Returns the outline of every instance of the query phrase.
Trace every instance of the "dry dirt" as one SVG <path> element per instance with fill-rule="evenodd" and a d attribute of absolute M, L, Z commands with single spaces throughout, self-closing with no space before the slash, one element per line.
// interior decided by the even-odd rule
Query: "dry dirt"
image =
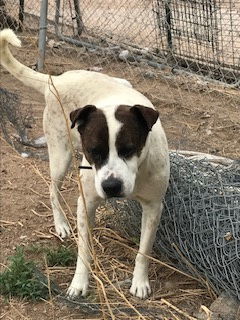
<path fill-rule="evenodd" d="M 68 46 L 68 54 L 64 56 L 64 48 L 47 51 L 46 70 L 51 73 L 58 74 L 71 69 L 95 67 L 102 67 L 105 73 L 125 78 L 132 82 L 135 87 L 148 96 L 159 110 L 168 139 L 170 148 L 200 151 L 238 159 L 240 158 L 240 120 L 239 105 L 240 97 L 239 92 L 207 84 L 193 77 L 174 76 L 168 71 L 156 74 L 150 79 L 146 70 L 107 58 L 103 58 L 85 52 L 80 48 L 77 54 Z M 39 160 L 23 158 L 1 138 L 1 206 L 0 255 L 1 271 L 8 264 L 7 258 L 13 254 L 17 246 L 27 246 L 34 244 L 45 246 L 58 246 L 62 243 L 50 231 L 54 231 L 49 201 L 48 184 L 49 180 L 48 163 Z M 155 280 L 154 294 L 147 302 L 141 303 L 144 307 L 159 304 L 162 297 L 191 315 L 198 310 L 201 304 L 209 305 L 212 299 L 207 290 L 197 283 L 164 268 L 156 263 L 151 268 L 151 280 Z M 12 298 L 10 304 L 0 297 L 0 319 L 102 319 L 103 317 L 90 314 L 83 316 L 81 309 L 77 309 L 55 301 L 44 301 L 33 303 Z M 112 242 L 98 230 L 96 234 L 96 249 L 102 262 L 106 267 L 110 278 L 115 279 L 120 269 L 124 277 L 130 277 L 134 255 L 127 250 Z M 18 94 L 22 100 L 22 105 L 30 107 L 35 120 L 32 127 L 29 131 L 29 136 L 34 138 L 42 135 L 42 115 L 44 107 L 43 97 L 31 89 L 27 88 L 1 68 L 0 71 L 1 87 Z M 14 51 L 15 55 L 26 65 L 31 66 L 35 64 L 37 55 L 35 38 L 25 37 L 23 48 Z M 77 188 L 72 175 L 69 174 L 63 188 L 63 194 L 73 213 L 76 207 Z M 69 285 L 74 269 L 59 269 L 51 269 L 51 278 L 55 279 L 64 291 Z M 172 309 L 161 306 L 166 313 L 166 319 L 188 319 L 177 312 L 175 316 L 171 316 Z M 127 289 L 122 289 L 128 298 L 137 308 L 141 305 L 136 299 L 130 297 Z M 111 291 L 108 296 L 111 301 L 120 300 Z M 111 269 L 105 260 L 110 259 L 115 267 Z M 75 245 L 74 239 L 65 241 L 66 245 Z M 115 319 L 130 319 L 130 316 L 120 317 L 120 313 Z M 110 250 L 104 247 L 108 243 Z M 140 319 L 135 315 L 134 319 Z"/>

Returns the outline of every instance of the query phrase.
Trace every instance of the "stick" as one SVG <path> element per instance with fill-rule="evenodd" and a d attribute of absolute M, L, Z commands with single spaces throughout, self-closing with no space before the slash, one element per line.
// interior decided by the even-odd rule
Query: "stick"
<path fill-rule="evenodd" d="M 190 316 L 180 309 L 172 304 L 166 300 L 162 298 L 161 301 L 162 303 L 167 305 L 167 306 L 171 308 L 180 314 L 186 317 L 187 319 L 192 320 L 198 320 L 197 318 Z"/>

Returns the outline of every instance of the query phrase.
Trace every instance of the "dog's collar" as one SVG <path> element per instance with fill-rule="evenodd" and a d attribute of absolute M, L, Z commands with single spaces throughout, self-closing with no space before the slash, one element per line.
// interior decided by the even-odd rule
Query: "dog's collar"
<path fill-rule="evenodd" d="M 90 166 L 84 166 L 80 165 L 79 168 L 80 169 L 92 169 L 92 167 Z"/>

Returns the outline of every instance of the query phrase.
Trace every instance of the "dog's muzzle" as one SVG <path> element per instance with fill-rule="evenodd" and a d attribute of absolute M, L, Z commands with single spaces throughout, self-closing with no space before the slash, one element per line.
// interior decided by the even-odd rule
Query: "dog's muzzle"
<path fill-rule="evenodd" d="M 102 188 L 107 198 L 116 197 L 120 197 L 124 195 L 122 193 L 123 189 L 123 182 L 119 179 L 114 178 L 110 177 L 102 182 Z"/>

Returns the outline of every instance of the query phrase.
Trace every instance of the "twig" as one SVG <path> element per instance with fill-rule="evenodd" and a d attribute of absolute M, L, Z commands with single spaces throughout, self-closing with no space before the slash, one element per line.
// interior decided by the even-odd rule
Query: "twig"
<path fill-rule="evenodd" d="M 214 287 L 213 284 L 209 284 L 209 280 L 208 279 L 204 279 L 197 271 L 194 267 L 183 255 L 175 243 L 172 243 L 172 245 L 177 252 L 181 258 L 188 266 L 199 278 L 207 288 L 210 295 L 214 300 L 215 298 L 216 300 L 217 296 L 211 287 Z"/>
<path fill-rule="evenodd" d="M 134 310 L 139 317 L 141 319 L 145 320 L 146 318 L 135 308 L 125 296 L 122 292 L 120 292 L 108 277 L 103 271 L 99 264 L 98 263 L 98 267 L 101 272 L 103 275 L 105 279 L 111 286 L 118 295 L 130 306 L 130 308 Z"/>
<path fill-rule="evenodd" d="M 50 301 L 52 302 L 52 297 L 51 286 L 50 275 L 47 262 L 46 256 L 44 256 L 44 261 L 46 270 L 47 278 L 47 283 L 49 294 Z"/>
<path fill-rule="evenodd" d="M 30 190 L 35 194 L 43 198 L 49 198 L 47 196 L 38 192 L 31 188 L 28 189 Z"/>
<path fill-rule="evenodd" d="M 52 228 L 50 228 L 49 231 L 49 233 L 53 235 L 57 238 L 62 242 L 64 242 L 64 240 L 56 233 L 52 231 Z"/>
<path fill-rule="evenodd" d="M 109 312 L 111 316 L 112 320 L 115 320 L 115 317 L 113 313 L 109 302 L 107 296 L 106 291 L 103 284 L 102 280 L 93 273 L 93 276 L 97 282 L 100 286 L 102 290 L 102 292 L 104 296 L 105 301 L 107 305 Z M 102 310 L 103 314 L 103 315 L 105 319 L 105 312 L 103 308 Z M 101 296 L 100 299 L 101 301 Z M 102 301 L 101 302 L 102 304 Z"/>
<path fill-rule="evenodd" d="M 0 220 L 0 224 L 11 225 L 16 225 L 17 223 L 17 222 L 2 220 Z"/>
<path fill-rule="evenodd" d="M 39 169 L 36 165 L 34 166 L 33 164 L 32 167 L 36 174 L 40 176 L 47 186 L 49 187 L 49 183 L 45 177 L 43 175 Z"/>
<path fill-rule="evenodd" d="M 33 214 L 39 217 L 50 217 L 53 215 L 51 214 L 46 214 L 48 215 L 44 214 L 40 214 L 38 213 L 33 209 L 30 210 L 34 213 Z"/>
<path fill-rule="evenodd" d="M 29 320 L 31 318 L 26 317 L 14 306 L 12 302 L 9 303 L 11 307 L 15 310 L 20 317 L 26 320 Z"/>
<path fill-rule="evenodd" d="M 181 274 L 193 280 L 197 281 L 201 283 L 201 281 L 197 278 L 190 275 L 168 264 L 157 259 L 153 257 L 145 255 L 141 253 L 143 255 L 147 257 L 153 261 L 176 272 Z M 125 244 L 118 240 L 112 238 L 107 235 L 104 237 L 106 237 L 111 240 L 132 251 L 135 253 L 139 252 L 136 249 L 129 246 Z M 115 234 L 115 233 L 113 230 L 109 229 L 108 228 L 108 232 Z M 100 229 L 106 230 L 106 228 L 97 228 Z"/>
<path fill-rule="evenodd" d="M 51 211 L 51 208 L 42 201 L 39 201 L 44 207 L 50 211 Z"/>
<path fill-rule="evenodd" d="M 172 315 L 173 318 L 174 316 L 175 320 L 182 320 L 174 314 L 171 310 L 170 310 L 167 311 Z"/>
<path fill-rule="evenodd" d="M 187 319 L 192 320 L 198 320 L 198 319 L 189 315 L 185 312 L 180 309 L 172 304 L 168 301 L 162 298 L 161 301 L 162 303 L 167 305 L 167 306 L 171 308 L 180 314 L 186 317 Z"/>
<path fill-rule="evenodd" d="M 0 314 L 0 319 L 4 319 L 3 318 L 5 319 L 5 317 L 9 311 L 4 312 L 1 316 Z"/>
<path fill-rule="evenodd" d="M 36 235 L 41 238 L 44 239 L 50 239 L 53 237 L 48 235 L 47 235 L 39 231 L 35 231 Z"/>
<path fill-rule="evenodd" d="M 206 320 L 211 320 L 212 313 L 213 312 L 206 307 L 207 306 L 201 305 L 200 310 L 201 310 L 206 314 L 207 318 Z M 237 317 L 236 319 L 238 319 Z"/>

